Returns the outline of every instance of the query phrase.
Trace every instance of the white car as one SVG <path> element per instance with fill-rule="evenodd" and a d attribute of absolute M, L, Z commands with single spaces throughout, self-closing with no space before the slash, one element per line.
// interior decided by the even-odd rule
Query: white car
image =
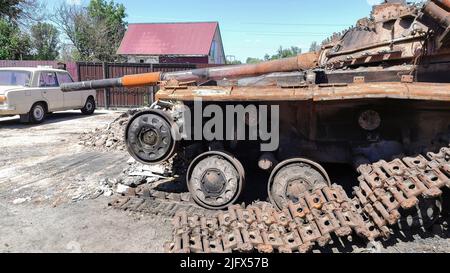
<path fill-rule="evenodd" d="M 96 106 L 96 90 L 89 90 L 74 92 L 62 92 L 59 86 L 63 83 L 74 82 L 67 71 L 43 67 L 35 68 L 0 68 L 0 116 L 7 116 L 20 115 L 21 122 L 25 122 L 40 123 L 44 121 L 47 113 L 51 113 L 57 111 L 80 109 L 83 114 L 89 115 L 94 113 Z"/>

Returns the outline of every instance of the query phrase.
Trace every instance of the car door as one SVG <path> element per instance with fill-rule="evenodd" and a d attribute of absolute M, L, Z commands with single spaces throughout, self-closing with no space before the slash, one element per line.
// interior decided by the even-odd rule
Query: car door
<path fill-rule="evenodd" d="M 82 99 L 82 92 L 63 92 L 64 104 L 64 108 L 69 109 L 80 108 L 83 106 Z M 68 72 L 57 72 L 57 75 L 59 84 L 68 83 L 74 82 L 73 81 L 73 80 Z"/>
<path fill-rule="evenodd" d="M 63 101 L 63 93 L 59 87 L 59 85 L 56 74 L 55 72 L 47 71 L 41 71 L 39 79 L 39 87 L 41 91 L 42 96 L 44 97 L 48 104 L 48 109 L 51 113 L 51 111 L 59 110 L 63 109 L 64 104 Z"/>

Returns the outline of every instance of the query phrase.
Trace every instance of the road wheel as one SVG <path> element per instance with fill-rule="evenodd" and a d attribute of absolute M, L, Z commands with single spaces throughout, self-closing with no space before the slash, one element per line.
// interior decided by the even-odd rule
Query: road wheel
<path fill-rule="evenodd" d="M 29 113 L 31 123 L 38 124 L 42 123 L 45 119 L 46 115 L 46 107 L 44 103 L 37 103 L 33 105 Z"/>
<path fill-rule="evenodd" d="M 293 159 L 282 162 L 275 167 L 269 179 L 268 188 L 268 193 L 271 203 L 280 209 L 286 206 L 289 201 L 298 202 L 299 199 L 305 192 L 314 190 L 331 184 L 328 176 L 325 170 L 317 163 L 304 159 L 299 158 L 297 159 Z"/>
<path fill-rule="evenodd" d="M 81 110 L 82 113 L 86 115 L 92 115 L 94 112 L 96 108 L 96 104 L 94 99 L 91 97 L 89 97 L 86 102 L 84 107 Z"/>
<path fill-rule="evenodd" d="M 239 197 L 243 189 L 245 178 L 245 174 L 243 166 L 237 159 L 226 153 L 222 152 L 207 152 L 196 158 L 191 164 L 187 173 L 187 182 L 189 190 L 197 204 L 208 209 L 218 210 L 226 208 L 234 203 Z"/>
<path fill-rule="evenodd" d="M 156 164 L 167 160 L 174 156 L 174 155 L 177 150 L 178 138 L 174 123 L 169 116 L 162 111 L 158 110 L 146 110 L 137 113 L 128 122 L 125 132 L 125 141 L 128 151 L 133 158 L 144 164 Z"/>

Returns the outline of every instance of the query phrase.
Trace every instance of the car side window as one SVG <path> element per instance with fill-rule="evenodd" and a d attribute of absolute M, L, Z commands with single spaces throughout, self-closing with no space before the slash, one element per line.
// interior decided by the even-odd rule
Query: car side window
<path fill-rule="evenodd" d="M 39 83 L 39 87 L 58 87 L 59 85 L 56 75 L 56 73 L 52 72 L 41 72 L 40 75 Z"/>
<path fill-rule="evenodd" d="M 73 80 L 69 73 L 60 72 L 58 73 L 57 74 L 59 84 L 66 83 L 72 83 L 73 81 Z"/>

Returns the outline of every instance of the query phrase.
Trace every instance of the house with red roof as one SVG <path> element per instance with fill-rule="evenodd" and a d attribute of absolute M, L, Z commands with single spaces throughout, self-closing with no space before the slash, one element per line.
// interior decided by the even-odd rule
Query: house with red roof
<path fill-rule="evenodd" d="M 149 23 L 129 24 L 128 28 L 119 48 L 117 54 L 126 57 L 129 63 L 184 63 L 207 64 L 225 64 L 226 60 L 218 22 L 191 22 L 189 23 Z"/>

